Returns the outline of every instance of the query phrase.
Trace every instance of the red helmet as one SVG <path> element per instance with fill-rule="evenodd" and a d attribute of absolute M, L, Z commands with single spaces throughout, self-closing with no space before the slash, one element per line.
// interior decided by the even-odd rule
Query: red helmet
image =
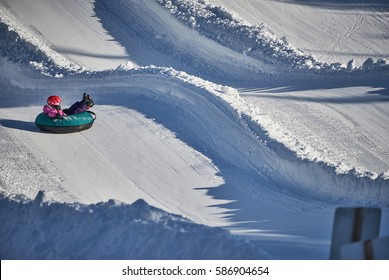
<path fill-rule="evenodd" d="M 47 103 L 48 105 L 52 106 L 56 106 L 60 105 L 60 104 L 62 101 L 60 97 L 58 96 L 50 96 L 49 98 L 48 96 Z"/>

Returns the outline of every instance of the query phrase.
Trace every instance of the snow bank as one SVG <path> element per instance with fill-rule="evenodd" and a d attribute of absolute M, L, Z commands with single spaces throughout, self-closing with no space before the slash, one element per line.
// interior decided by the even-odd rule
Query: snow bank
<path fill-rule="evenodd" d="M 261 242 L 248 240 L 231 235 L 228 231 L 196 224 L 179 216 L 167 213 L 151 206 L 142 200 L 137 201 L 130 206 L 113 200 L 91 205 L 51 203 L 42 202 L 44 193 L 40 192 L 34 201 L 23 200 L 19 202 L 4 197 L 0 197 L 0 225 L 0 259 L 7 259 L 268 259 L 269 255 L 260 246 Z"/>
<path fill-rule="evenodd" d="M 313 56 L 305 54 L 300 50 L 296 48 L 286 41 L 286 38 L 277 38 L 267 25 L 263 24 L 259 25 L 252 25 L 244 21 L 237 15 L 229 11 L 222 7 L 212 5 L 204 0 L 155 0 L 187 26 L 197 31 L 204 36 L 214 41 L 237 52 L 254 58 L 269 64 L 284 68 L 284 71 L 297 70 L 313 70 L 318 73 L 348 72 L 385 72 L 389 71 L 389 66 L 384 59 L 378 59 L 375 63 L 371 57 L 360 67 L 354 67 L 351 60 L 346 68 L 342 63 L 334 63 L 330 64 L 317 61 Z"/>
<path fill-rule="evenodd" d="M 42 36 L 40 37 L 30 30 L 33 27 L 27 27 L 20 23 L 14 15 L 12 14 L 0 2 L 0 55 L 11 61 L 27 67 L 32 66 L 33 69 L 37 69 L 43 74 L 55 77 L 60 77 L 66 73 L 74 73 L 84 70 L 76 64 L 52 49 L 49 42 L 46 41 Z"/>
<path fill-rule="evenodd" d="M 388 73 L 389 66 L 384 59 L 374 60 L 370 58 L 360 67 L 355 67 L 352 60 L 346 66 L 339 63 L 326 64 L 318 61 L 294 47 L 283 38 L 277 38 L 266 25 L 251 25 L 241 19 L 224 8 L 211 5 L 205 1 L 169 0 L 158 0 L 143 3 L 118 1 L 96 0 L 95 5 L 95 11 L 97 15 L 103 14 L 123 30 L 130 29 L 132 33 L 136 33 L 143 41 L 163 54 L 168 56 L 178 63 L 175 67 L 202 77 L 219 79 L 223 77 L 231 80 L 250 81 L 279 78 L 298 78 L 302 75 L 329 74 L 341 73 L 353 76 L 358 74 L 375 73 Z M 57 77 L 71 73 L 78 73 L 85 70 L 67 57 L 58 53 L 46 38 L 39 36 L 39 32 L 21 24 L 16 17 L 0 4 L 0 31 L 2 56 L 25 65 L 31 65 L 45 74 Z M 180 26 L 158 9 L 165 8 L 186 26 Z M 128 62 L 128 64 L 134 67 L 136 63 Z M 111 30 L 114 34 L 118 30 Z"/>
<path fill-rule="evenodd" d="M 238 16 L 219 6 L 214 6 L 205 1 L 172 0 L 157 0 L 160 4 L 184 23 L 201 34 L 217 42 L 222 45 L 232 49 L 237 52 L 256 58 L 269 64 L 273 64 L 278 66 L 297 67 L 311 66 L 312 63 L 321 66 L 312 57 L 305 55 L 288 43 L 283 39 L 277 39 L 267 26 L 263 25 L 259 26 L 253 26 L 239 18 Z"/>
<path fill-rule="evenodd" d="M 59 77 L 65 72 L 69 72 L 69 70 L 58 66 L 49 59 L 45 53 L 41 51 L 38 47 L 22 39 L 17 32 L 16 32 L 4 23 L 0 22 L 0 55 L 6 58 L 11 62 L 17 63 L 22 66 L 27 67 L 34 69 L 39 69 L 42 74 Z"/>

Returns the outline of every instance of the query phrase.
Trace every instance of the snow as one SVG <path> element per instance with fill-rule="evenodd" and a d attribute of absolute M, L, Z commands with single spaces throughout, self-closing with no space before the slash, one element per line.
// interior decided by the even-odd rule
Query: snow
<path fill-rule="evenodd" d="M 229 259 L 247 259 L 268 257 L 265 252 L 258 252 L 253 245 L 259 246 L 256 241 L 248 242 L 243 238 L 232 236 L 225 230 L 198 225 L 179 216 L 170 214 L 150 206 L 141 199 L 130 205 L 119 203 L 113 200 L 88 206 L 59 204 L 55 203 L 49 205 L 41 203 L 42 193 L 38 193 L 36 200 L 25 203 L 22 208 L 16 203 L 1 199 L 2 209 L 5 209 L 8 215 L 20 215 L 20 219 L 26 221 L 23 227 L 14 223 L 13 219 L 5 219 L 3 225 L 18 230 L 14 238 L 8 242 L 2 242 L 2 252 L 7 254 L 7 258 L 14 259 L 36 258 L 41 259 L 51 258 L 68 259 L 150 259 L 150 250 L 154 251 L 153 258 L 164 259 L 200 259 L 205 255 L 212 259 L 225 257 Z M 193 244 L 207 244 L 207 246 L 200 246 L 196 251 L 186 245 L 189 238 Z M 56 249 L 54 253 L 51 244 L 55 244 Z M 31 228 L 36 230 L 31 232 Z M 164 242 L 160 243 L 161 238 Z"/>
<path fill-rule="evenodd" d="M 278 38 L 284 38 L 291 44 L 305 53 L 310 54 L 321 62 L 347 64 L 352 58 L 357 66 L 361 66 L 366 59 L 371 58 L 375 59 L 388 58 L 389 48 L 387 44 L 388 22 L 387 12 L 389 3 L 385 0 L 373 0 L 369 1 L 359 0 L 351 0 L 337 1 L 333 0 L 321 1 L 310 0 L 302 1 L 286 0 L 282 1 L 264 0 L 244 0 L 240 1 L 224 0 L 210 0 L 209 2 L 214 5 L 224 6 L 226 9 L 235 11 L 241 18 L 254 25 L 267 25 Z"/>
<path fill-rule="evenodd" d="M 117 1 L 1 0 L 0 5 L 1 32 L 0 95 L 0 224 L 1 259 L 328 259 L 334 210 L 338 207 L 380 207 L 384 210 L 380 235 L 388 236 L 389 178 L 389 130 L 388 89 L 387 40 L 367 40 L 365 32 L 374 37 L 387 24 L 386 3 L 374 1 L 354 8 L 352 15 L 361 15 L 363 22 L 336 46 L 348 53 L 347 45 L 358 55 L 332 55 L 331 41 L 316 32 L 320 26 L 315 19 L 325 12 L 327 36 L 337 36 L 340 27 L 350 20 L 351 14 L 330 1 L 319 6 L 271 1 L 244 1 L 238 6 L 232 1 Z M 48 95 L 57 94 L 63 98 L 63 108 L 80 99 L 84 91 L 90 93 L 95 102 L 96 121 L 90 130 L 64 135 L 43 133 L 35 127 L 34 121 Z M 280 12 L 287 5 L 291 6 L 285 21 L 300 18 L 295 31 L 262 15 Z M 366 58 L 366 45 L 348 42 L 352 39 L 375 46 Z M 334 21 L 327 20 L 331 10 Z"/>

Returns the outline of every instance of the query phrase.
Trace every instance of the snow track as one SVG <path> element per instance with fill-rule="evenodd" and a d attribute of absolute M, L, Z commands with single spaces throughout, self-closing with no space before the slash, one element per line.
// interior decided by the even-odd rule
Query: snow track
<path fill-rule="evenodd" d="M 53 168 L 51 161 L 47 158 L 47 154 L 42 154 L 35 150 L 34 144 L 27 138 L 23 136 L 23 132 L 19 131 L 10 131 L 5 127 L 24 127 L 24 129 L 35 129 L 26 121 L 0 118 L 0 130 L 2 135 L 0 152 L 1 152 L 0 186 L 3 192 L 7 193 L 16 198 L 23 196 L 33 198 L 38 190 L 42 190 L 50 197 L 55 197 L 56 201 L 63 202 L 76 199 L 69 194 L 69 192 L 61 186 L 62 177 L 58 176 L 55 168 Z"/>
<path fill-rule="evenodd" d="M 43 189 L 46 201 L 89 204 L 114 199 L 129 203 L 142 199 L 152 206 L 182 216 L 200 224 L 226 228 L 238 233 L 260 236 L 267 239 L 308 242 L 323 244 L 329 241 L 334 208 L 338 205 L 389 207 L 388 169 L 388 101 L 384 70 L 389 67 L 385 64 L 373 69 L 373 74 L 350 73 L 319 63 L 282 40 L 275 38 L 263 28 L 243 24 L 222 8 L 215 8 L 202 1 L 188 3 L 200 8 L 187 18 L 181 18 L 185 5 L 171 7 L 168 1 L 114 1 L 98 0 L 94 2 L 38 0 L 31 15 L 22 7 L 30 1 L 3 1 L 2 28 L 5 48 L 0 67 L 0 84 L 4 92 L 0 97 L 0 145 L 0 191 L 9 197 L 33 199 Z M 98 117 L 91 129 L 79 133 L 60 135 L 40 132 L 33 123 L 46 97 L 53 94 L 61 95 L 64 108 L 79 99 L 83 91 L 90 92 L 97 105 L 93 108 Z M 296 69 L 295 77 L 305 77 L 306 71 L 316 79 L 307 81 L 313 88 L 290 84 L 284 88 L 262 84 L 264 80 L 276 84 L 281 81 L 267 79 L 286 77 Z M 363 26 L 364 17 L 360 15 L 336 45 L 341 45 Z M 331 70 L 320 80 L 309 64 Z M 63 38 L 47 23 L 60 16 L 58 27 L 67 36 Z M 339 85 L 323 86 L 331 75 L 339 74 Z M 257 49 L 241 50 L 236 46 L 258 42 Z M 381 74 L 374 85 L 367 82 L 376 73 Z M 217 81 L 236 86 L 240 91 L 210 81 Z M 42 21 L 35 15 L 48 13 Z M 364 80 L 352 86 L 359 76 Z M 13 31 L 6 31 L 5 24 L 10 25 Z M 208 17 L 217 17 L 216 25 Z M 46 75 L 39 75 L 34 67 Z M 78 64 L 92 70 L 81 69 Z"/>
<path fill-rule="evenodd" d="M 304 227 L 304 232 L 320 232 L 328 234 L 324 228 L 309 228 L 306 223 L 331 211 L 333 203 L 347 199 L 352 203 L 363 203 L 369 205 L 387 205 L 387 189 L 383 180 L 359 179 L 351 174 L 342 177 L 336 174 L 334 169 L 312 162 L 297 159 L 292 153 L 280 145 L 266 144 L 267 138 L 251 120 L 240 116 L 234 104 L 245 102 L 233 90 L 169 69 L 151 67 L 129 73 L 83 78 L 83 75 L 60 79 L 40 79 L 22 84 L 36 83 L 31 92 L 47 92 L 54 84 L 57 91 L 67 92 L 66 97 L 79 90 L 80 83 L 94 93 L 95 102 L 102 105 L 95 108 L 98 118 L 93 128 L 77 134 L 65 135 L 38 133 L 37 129 L 18 127 L 16 120 L 26 118 L 32 121 L 41 107 L 14 109 L 1 111 L 1 118 L 16 122 L 14 127 L 9 127 L 33 144 L 29 149 L 46 155 L 61 181 L 60 187 L 67 190 L 75 200 L 84 203 L 93 203 L 113 198 L 130 203 L 140 198 L 161 209 L 182 215 L 198 223 L 228 227 L 242 233 L 263 234 L 264 229 L 270 234 L 276 230 L 287 234 Z M 18 193 L 33 199 L 39 189 L 37 186 L 28 190 L 19 190 Z M 275 222 L 279 216 L 289 216 L 293 223 L 279 224 Z M 48 200 L 58 200 L 55 194 L 46 196 Z M 303 200 L 308 195 L 317 202 Z"/>

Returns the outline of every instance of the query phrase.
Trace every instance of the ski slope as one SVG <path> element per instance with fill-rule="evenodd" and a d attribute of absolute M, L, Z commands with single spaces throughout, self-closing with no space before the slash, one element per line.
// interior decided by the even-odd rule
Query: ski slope
<path fill-rule="evenodd" d="M 83 226 L 76 214 L 68 215 L 67 203 L 81 209 L 94 209 L 92 205 L 113 199 L 128 204 L 137 203 L 126 211 L 138 213 L 139 199 L 158 209 L 151 211 L 172 221 L 175 235 L 188 231 L 198 231 L 201 238 L 208 239 L 208 226 L 227 229 L 220 241 L 224 246 L 240 244 L 235 235 L 250 236 L 246 250 L 259 246 L 261 251 L 246 258 L 327 258 L 334 209 L 339 206 L 382 206 L 386 218 L 389 202 L 388 174 L 389 170 L 389 128 L 387 67 L 377 60 L 366 73 L 366 68 L 356 69 L 353 74 L 329 64 L 322 64 L 310 56 L 308 44 L 302 53 L 266 30 L 257 36 L 268 43 L 273 54 L 270 59 L 257 52 L 242 53 L 233 48 L 239 44 L 224 37 L 213 39 L 212 34 L 222 34 L 228 26 L 244 32 L 254 27 L 238 20 L 239 16 L 248 21 L 251 14 L 247 12 L 253 1 L 248 1 L 238 7 L 229 2 L 224 6 L 236 13 L 232 17 L 222 8 L 212 9 L 205 2 L 189 1 L 180 4 L 196 7 L 193 18 L 200 25 L 192 28 L 178 12 L 186 11 L 184 5 L 171 9 L 169 1 L 114 2 L 100 0 L 92 2 L 45 0 L 31 2 L 26 0 L 15 1 L 1 0 L 1 21 L 11 28 L 5 32 L 0 69 L 3 92 L 0 97 L 1 169 L 0 173 L 1 207 L 6 210 L 1 219 L 8 224 L 1 232 L 2 245 L 19 223 L 10 221 L 15 211 L 14 200 L 24 203 L 35 199 L 39 191 L 44 191 L 44 204 L 37 198 L 43 210 L 0 254 L 5 258 L 108 258 L 104 253 L 87 249 L 82 253 L 61 251 L 56 255 L 48 248 L 41 254 L 31 248 L 23 255 L 26 236 L 40 224 L 39 219 L 47 215 L 53 226 L 47 237 L 61 231 L 61 240 L 68 238 L 63 229 L 66 225 L 50 218 L 50 204 L 76 228 Z M 70 106 L 85 91 L 90 92 L 97 105 L 93 108 L 98 117 L 92 129 L 74 134 L 60 135 L 43 133 L 36 129 L 33 122 L 48 95 L 59 94 L 64 101 L 63 107 Z M 180 245 L 192 254 L 163 254 L 162 249 L 127 255 L 115 247 L 109 258 L 191 258 L 201 256 L 205 258 L 244 258 L 244 252 L 195 251 L 189 241 Z M 125 233 L 128 229 L 112 216 L 111 203 L 103 204 L 102 217 L 109 217 L 117 231 Z M 210 10 L 224 20 L 220 26 L 200 24 Z M 340 62 L 341 56 L 326 57 L 330 51 L 318 41 L 324 60 L 329 63 Z M 153 224 L 156 231 L 164 232 L 166 224 L 152 218 L 143 222 Z M 370 23 L 388 19 L 379 12 L 371 15 Z M 290 3 L 301 13 L 311 11 L 312 7 Z M 298 28 L 305 28 L 306 34 L 314 34 L 314 24 L 306 27 L 308 20 Z M 388 47 L 374 43 L 382 52 L 373 52 L 379 57 Z M 389 225 L 384 221 L 381 232 L 388 236 Z M 166 237 L 161 248 L 170 246 L 172 237 Z M 103 237 L 113 246 L 112 232 Z M 129 244 L 139 246 L 147 242 L 141 238 L 135 242 Z M 269 1 L 264 1 L 258 8 L 269 8 Z M 225 18 L 237 21 L 236 26 L 225 22 Z M 336 21 L 342 22 L 346 20 L 341 12 Z M 18 48 L 10 48 L 15 41 L 17 35 Z M 142 227 L 131 232 L 136 235 L 142 232 Z M 310 65 L 314 65 L 322 74 L 315 73 Z M 293 36 L 293 32 L 286 28 L 281 30 Z M 102 242 L 92 235 L 91 242 Z M 249 45 L 253 38 L 240 42 Z M 206 226 L 198 228 L 189 221 Z M 290 10 L 296 18 L 301 14 Z M 364 37 L 353 34 L 360 40 L 365 41 Z M 364 49 L 353 49 L 362 54 Z"/>

